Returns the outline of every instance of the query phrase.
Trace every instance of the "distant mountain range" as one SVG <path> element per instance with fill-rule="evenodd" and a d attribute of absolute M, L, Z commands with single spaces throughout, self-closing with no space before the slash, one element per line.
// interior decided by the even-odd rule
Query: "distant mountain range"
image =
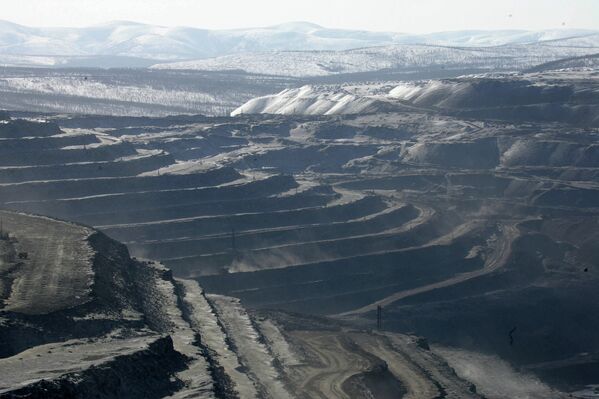
<path fill-rule="evenodd" d="M 227 30 L 211 30 L 183 27 L 166 27 L 123 21 L 82 28 L 40 28 L 24 26 L 0 20 L 0 64 L 10 65 L 83 66 L 148 66 L 159 62 L 193 60 L 250 53 L 280 51 L 338 51 L 377 46 L 425 44 L 430 45 L 466 47 L 481 47 L 569 40 L 575 41 L 577 46 L 595 47 L 599 45 L 599 31 L 567 29 L 536 31 L 513 30 L 493 31 L 466 31 L 434 33 L 421 35 L 387 32 L 376 32 L 325 28 L 308 22 L 294 22 L 269 27 Z"/>

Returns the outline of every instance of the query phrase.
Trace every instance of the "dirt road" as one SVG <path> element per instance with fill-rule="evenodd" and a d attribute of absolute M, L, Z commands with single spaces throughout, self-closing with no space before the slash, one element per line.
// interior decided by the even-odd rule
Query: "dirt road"
<path fill-rule="evenodd" d="M 438 289 L 451 286 L 476 278 L 489 274 L 505 265 L 511 253 L 511 249 L 512 243 L 520 233 L 515 224 L 502 224 L 502 235 L 497 241 L 496 246 L 491 256 L 487 259 L 483 268 L 475 271 L 459 274 L 446 280 L 398 292 L 380 300 L 360 308 L 340 314 L 339 316 L 350 316 L 362 314 L 375 311 L 378 306 L 385 307 L 397 301 L 408 297 Z M 445 240 L 437 240 L 437 244 L 445 243 Z"/>

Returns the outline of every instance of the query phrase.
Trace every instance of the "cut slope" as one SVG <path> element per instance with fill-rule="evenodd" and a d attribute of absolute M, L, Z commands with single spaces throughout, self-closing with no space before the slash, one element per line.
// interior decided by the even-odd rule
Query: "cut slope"
<path fill-rule="evenodd" d="M 59 222 L 41 217 L 21 215 L 0 211 L 3 228 L 14 237 L 13 244 L 18 254 L 18 266 L 9 273 L 12 283 L 4 300 L 3 310 L 28 314 L 45 314 L 63 310 L 89 302 L 91 298 L 94 275 L 92 264 L 95 254 L 88 240 L 94 231 L 65 222 Z M 3 274 L 9 271 L 2 270 Z"/>

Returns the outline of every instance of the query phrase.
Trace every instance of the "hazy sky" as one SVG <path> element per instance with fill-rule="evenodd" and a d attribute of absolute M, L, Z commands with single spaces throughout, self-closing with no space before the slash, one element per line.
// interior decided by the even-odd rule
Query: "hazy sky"
<path fill-rule="evenodd" d="M 0 6 L 0 18 L 26 25 L 41 26 L 86 26 L 114 20 L 127 20 L 171 26 L 188 26 L 206 28 L 229 28 L 263 26 L 292 21 L 309 21 L 331 27 L 418 33 L 449 30 L 478 29 L 541 29 L 565 27 L 599 29 L 599 0 L 2 0 Z"/>

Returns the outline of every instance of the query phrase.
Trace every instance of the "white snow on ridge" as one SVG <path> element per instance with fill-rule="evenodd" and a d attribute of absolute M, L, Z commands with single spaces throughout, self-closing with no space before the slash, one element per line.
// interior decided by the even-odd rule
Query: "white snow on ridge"
<path fill-rule="evenodd" d="M 233 111 L 232 116 L 244 114 L 264 113 L 269 114 L 285 114 L 290 115 L 294 114 L 315 115 L 352 114 L 361 113 L 367 111 L 376 101 L 375 97 L 358 96 L 343 88 L 340 88 L 334 91 L 324 90 L 320 90 L 316 87 L 307 85 L 296 89 L 287 89 L 278 94 L 255 98 Z"/>
<path fill-rule="evenodd" d="M 59 57 L 47 56 L 23 55 L 0 54 L 0 66 L 17 66 L 15 67 L 23 66 L 50 67 L 59 66 L 65 63 L 65 60 Z"/>
<path fill-rule="evenodd" d="M 214 58 L 171 63 L 157 64 L 150 68 L 157 69 L 171 69 L 217 71 L 232 70 L 240 70 L 250 73 L 269 75 L 298 77 L 315 76 L 325 76 L 340 73 L 349 73 L 390 68 L 394 66 L 393 62 L 385 57 L 372 52 L 364 51 L 339 52 L 331 51 L 302 51 L 298 52 L 276 51 L 270 52 L 249 53 L 230 55 Z"/>
<path fill-rule="evenodd" d="M 246 114 L 318 115 L 358 114 L 376 110 L 384 103 L 394 104 L 399 107 L 401 102 L 418 103 L 421 98 L 443 95 L 447 97 L 455 91 L 460 89 L 464 84 L 459 82 L 430 80 L 431 81 L 405 82 L 367 83 L 359 85 L 307 85 L 300 88 L 288 89 L 276 94 L 256 98 L 249 101 L 232 112 L 231 117 Z"/>
<path fill-rule="evenodd" d="M 546 42 L 552 39 L 551 45 L 559 45 L 560 39 L 582 40 L 586 46 L 599 47 L 599 31 L 567 29 L 549 30 L 535 32 L 519 30 L 443 32 L 419 35 L 390 32 L 375 32 L 340 29 L 331 29 L 305 22 L 294 22 L 267 27 L 226 30 L 212 30 L 184 27 L 168 27 L 121 21 L 81 28 L 37 28 L 24 26 L 0 20 L 0 54 L 5 55 L 60 57 L 115 56 L 168 61 L 177 61 L 246 53 L 281 51 L 337 51 L 377 46 L 422 44 L 429 45 L 468 47 L 495 46 Z M 21 58 L 22 63 L 28 60 Z M 573 42 L 565 45 L 573 46 Z"/>
<path fill-rule="evenodd" d="M 27 91 L 35 93 L 57 94 L 70 96 L 108 100 L 129 101 L 143 103 L 159 103 L 183 106 L 189 104 L 203 104 L 209 102 L 218 102 L 212 94 L 180 90 L 164 90 L 148 87 L 121 85 L 110 85 L 92 80 L 87 80 L 82 77 L 13 77 L 0 79 L 0 87 L 7 91 L 12 90 L 19 92 Z"/>
<path fill-rule="evenodd" d="M 416 104 L 426 100 L 426 98 L 434 96 L 439 98 L 446 97 L 456 93 L 458 91 L 470 87 L 468 83 L 446 80 L 442 81 L 436 80 L 429 80 L 431 81 L 419 82 L 403 82 L 389 92 L 389 98 L 410 102 Z"/>
<path fill-rule="evenodd" d="M 232 116 L 247 114 L 323 115 L 356 114 L 380 111 L 382 109 L 390 110 L 413 105 L 419 106 L 449 108 L 466 105 L 476 107 L 481 96 L 490 96 L 496 105 L 509 100 L 505 90 L 501 90 L 497 85 L 505 85 L 514 93 L 528 96 L 530 101 L 541 101 L 545 95 L 542 90 L 567 86 L 575 93 L 579 90 L 577 82 L 583 80 L 596 82 L 597 78 L 592 70 L 581 70 L 576 73 L 555 71 L 543 74 L 527 73 L 503 73 L 471 75 L 450 79 L 407 82 L 403 81 L 376 83 L 348 84 L 309 85 L 298 88 L 285 90 L 279 93 L 256 98 L 249 101 L 232 112 Z M 585 87 L 581 89 L 588 95 L 597 93 L 597 86 Z M 488 84 L 492 79 L 496 79 L 495 83 Z"/>
<path fill-rule="evenodd" d="M 401 100 L 410 101 L 419 96 L 422 92 L 424 90 L 422 85 L 415 84 L 411 83 L 404 83 L 406 84 L 401 84 L 396 87 L 389 92 L 390 96 Z M 440 83 L 441 82 L 435 82 Z"/>
<path fill-rule="evenodd" d="M 433 33 L 419 36 L 419 39 L 414 39 L 414 43 L 418 43 L 449 46 L 480 47 L 497 46 L 521 44 L 541 43 L 550 45 L 550 42 L 556 42 L 569 39 L 582 39 L 597 46 L 599 39 L 598 32 L 594 31 L 579 29 L 551 29 L 540 31 L 512 30 L 480 31 L 472 30 L 463 31 L 445 32 Z"/>
<path fill-rule="evenodd" d="M 599 45 L 595 47 L 566 46 L 530 44 L 522 45 L 493 47 L 461 48 L 425 45 L 398 45 L 342 51 L 285 51 L 238 54 L 199 60 L 170 63 L 156 64 L 152 68 L 163 69 L 204 70 L 208 71 L 241 70 L 250 73 L 296 77 L 325 76 L 346 73 L 370 72 L 396 68 L 417 68 L 437 66 L 448 68 L 479 68 L 492 70 L 499 69 L 519 70 L 563 58 L 599 53 Z"/>

